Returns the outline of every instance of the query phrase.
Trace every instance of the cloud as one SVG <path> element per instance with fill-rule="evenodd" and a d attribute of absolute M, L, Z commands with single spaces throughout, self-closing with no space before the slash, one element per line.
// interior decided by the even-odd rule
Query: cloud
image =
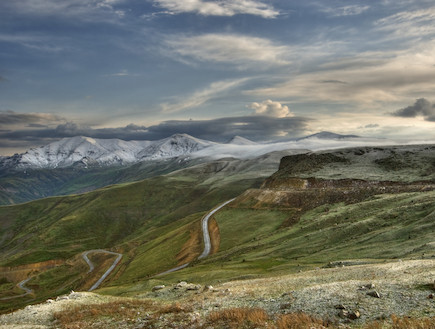
<path fill-rule="evenodd" d="M 226 141 L 236 135 L 240 135 L 253 140 L 268 140 L 288 136 L 298 136 L 305 132 L 309 123 L 312 120 L 301 117 L 289 117 L 279 118 L 264 116 L 247 116 L 243 117 L 229 117 L 207 120 L 177 120 L 165 121 L 159 124 L 147 127 L 131 124 L 124 127 L 108 128 L 100 128 L 96 129 L 89 126 L 82 126 L 72 122 L 61 124 L 54 128 L 40 129 L 34 129 L 8 130 L 0 131 L 0 144 L 8 140 L 12 140 L 23 145 L 29 145 L 36 146 L 67 137 L 72 137 L 80 135 L 96 138 L 107 139 L 117 138 L 125 140 L 155 140 L 165 138 L 177 133 L 186 133 L 199 138 L 216 141 Z"/>
<path fill-rule="evenodd" d="M 6 12 L 10 11 L 20 15 L 37 16 L 53 16 L 71 18 L 82 21 L 88 21 L 92 22 L 99 21 L 104 21 L 108 22 L 114 19 L 122 18 L 125 14 L 125 12 L 114 6 L 120 3 L 124 2 L 124 0 L 70 0 L 66 1 L 50 0 L 22 0 L 18 1 L 9 1 L 3 4 L 2 5 L 2 9 Z"/>
<path fill-rule="evenodd" d="M 226 63 L 235 65 L 240 69 L 252 68 L 257 69 L 264 69 L 274 65 L 284 65 L 289 64 L 288 55 L 291 51 L 289 47 L 276 44 L 267 39 L 236 34 L 204 34 L 197 36 L 177 36 L 166 40 L 166 44 L 171 52 L 182 57 L 181 59 L 191 58 L 197 61 L 206 62 Z"/>
<path fill-rule="evenodd" d="M 0 126 L 12 125 L 21 124 L 43 124 L 54 123 L 65 120 L 62 117 L 54 114 L 46 113 L 19 113 L 12 111 L 0 111 Z"/>
<path fill-rule="evenodd" d="M 243 117 L 230 117 L 207 120 L 190 120 L 182 121 L 178 120 L 166 121 L 158 125 L 152 126 L 148 128 L 149 133 L 158 138 L 162 138 L 176 133 L 183 132 L 199 138 L 217 141 L 225 141 L 236 135 L 242 136 L 249 139 L 257 141 L 275 139 L 282 137 L 297 136 L 303 133 L 307 129 L 308 123 L 312 120 L 301 117 L 290 117 L 278 118 L 267 116 L 245 116 Z"/>
<path fill-rule="evenodd" d="M 422 116 L 427 121 L 431 121 L 435 122 L 435 104 L 432 103 L 424 98 L 421 98 L 416 100 L 414 104 L 404 108 L 398 110 L 392 113 L 391 115 L 406 118 L 413 118 L 418 116 Z"/>
<path fill-rule="evenodd" d="M 247 106 L 254 110 L 254 114 L 257 115 L 274 117 L 279 118 L 294 116 L 293 115 L 288 108 L 289 107 L 278 102 L 270 100 L 267 100 L 260 103 L 254 102 Z"/>
<path fill-rule="evenodd" d="M 161 104 L 163 111 L 168 113 L 181 111 L 190 108 L 194 108 L 203 104 L 212 99 L 220 96 L 230 89 L 236 88 L 246 82 L 248 79 L 243 78 L 241 79 L 231 80 L 227 80 L 215 82 L 211 84 L 207 88 L 197 91 L 190 95 L 186 97 L 179 98 L 176 102 L 170 103 L 165 103 Z"/>
<path fill-rule="evenodd" d="M 366 52 L 346 58 L 338 58 L 320 65 L 307 72 L 303 72 L 289 76 L 282 76 L 282 82 L 273 84 L 245 92 L 246 94 L 257 97 L 267 97 L 291 99 L 295 101 L 308 102 L 320 102 L 324 104 L 330 104 L 345 103 L 349 106 L 364 106 L 380 102 L 397 103 L 405 101 L 417 94 L 430 94 L 434 91 L 435 71 L 433 55 L 435 51 L 435 45 L 426 43 L 410 49 L 399 51 Z"/>
<path fill-rule="evenodd" d="M 364 128 L 369 129 L 378 128 L 381 126 L 378 124 L 368 124 L 363 127 Z"/>
<path fill-rule="evenodd" d="M 331 16 L 337 17 L 346 16 L 354 16 L 359 15 L 366 11 L 370 9 L 370 6 L 364 5 L 365 6 L 359 5 L 347 5 L 349 6 L 344 6 L 333 8 L 326 8 L 324 7 L 320 10 L 330 15 Z"/>
<path fill-rule="evenodd" d="M 166 9 L 168 14 L 193 13 L 204 16 L 233 16 L 239 14 L 248 14 L 270 19 L 278 16 L 279 12 L 271 6 L 260 1 L 254 0 L 224 0 L 216 1 L 194 0 L 182 1 L 184 0 L 155 0 L 154 4 L 160 7 Z"/>
<path fill-rule="evenodd" d="M 379 30 L 389 32 L 399 38 L 408 37 L 414 37 L 419 38 L 426 36 L 435 35 L 435 25 L 432 23 L 435 19 L 435 7 L 426 9 L 422 9 L 414 11 L 403 11 L 376 21 L 376 25 Z"/>

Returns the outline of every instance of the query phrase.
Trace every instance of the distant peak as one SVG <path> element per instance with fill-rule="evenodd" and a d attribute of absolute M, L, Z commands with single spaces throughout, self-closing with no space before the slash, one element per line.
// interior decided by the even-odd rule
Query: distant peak
<path fill-rule="evenodd" d="M 325 131 L 321 131 L 321 132 L 306 136 L 298 139 L 299 140 L 307 139 L 311 138 L 326 139 L 335 139 L 354 138 L 358 138 L 361 136 L 353 135 L 344 135 L 338 134 L 331 132 Z"/>
<path fill-rule="evenodd" d="M 174 139 L 183 139 L 181 138 L 187 139 L 185 138 L 190 139 L 194 139 L 194 137 L 188 134 L 184 133 L 176 133 L 169 137 L 169 138 Z"/>
<path fill-rule="evenodd" d="M 258 144 L 250 140 L 240 136 L 235 135 L 232 139 L 227 142 L 227 144 L 242 145 L 253 145 Z"/>

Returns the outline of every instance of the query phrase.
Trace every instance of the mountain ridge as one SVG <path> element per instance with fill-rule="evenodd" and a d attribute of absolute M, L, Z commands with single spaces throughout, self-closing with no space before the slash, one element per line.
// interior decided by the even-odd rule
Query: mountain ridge
<path fill-rule="evenodd" d="M 65 138 L 40 147 L 30 149 L 23 153 L 5 157 L 0 157 L 0 169 L 16 169 L 20 170 L 29 168 L 36 169 L 44 168 L 51 169 L 77 166 L 82 167 L 101 166 L 101 167 L 130 165 L 135 163 L 152 160 L 162 160 L 184 156 L 202 157 L 207 156 L 217 158 L 222 154 L 226 155 L 231 154 L 238 158 L 249 158 L 267 153 L 269 147 L 273 151 L 296 148 L 308 148 L 304 146 L 293 144 L 302 141 L 309 140 L 313 137 L 334 142 L 350 137 L 354 138 L 359 136 L 353 135 L 341 135 L 324 131 L 316 134 L 285 142 L 281 141 L 262 143 L 258 143 L 237 135 L 225 143 L 220 143 L 196 138 L 187 134 L 176 134 L 160 140 L 152 141 L 140 141 L 136 140 L 126 141 L 119 139 L 100 139 L 83 136 Z M 258 147 L 258 152 L 252 149 Z"/>

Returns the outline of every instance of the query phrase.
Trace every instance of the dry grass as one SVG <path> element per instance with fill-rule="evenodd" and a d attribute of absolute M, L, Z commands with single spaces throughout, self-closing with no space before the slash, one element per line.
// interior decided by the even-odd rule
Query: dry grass
<path fill-rule="evenodd" d="M 276 322 L 277 329 L 316 329 L 331 328 L 332 324 L 328 320 L 324 320 L 318 319 L 304 313 L 291 313 L 293 314 L 288 314 L 280 316 Z"/>
<path fill-rule="evenodd" d="M 56 328 L 73 329 L 94 328 L 98 329 L 143 328 L 179 328 L 202 329 L 259 329 L 263 328 L 274 329 L 330 329 L 347 328 L 370 329 L 435 329 L 435 317 L 418 319 L 414 318 L 392 316 L 390 320 L 380 321 L 375 321 L 363 324 L 354 323 L 344 327 L 327 319 L 320 319 L 301 312 L 281 315 L 270 315 L 262 308 L 230 308 L 212 312 L 205 317 L 193 316 L 195 310 L 190 306 L 183 306 L 177 302 L 170 305 L 162 305 L 148 300 L 124 300 L 111 303 L 83 305 L 53 314 Z"/>
<path fill-rule="evenodd" d="M 267 327 L 268 322 L 269 318 L 268 314 L 262 309 L 258 308 L 230 308 L 232 309 L 227 309 L 210 313 L 207 319 L 207 325 L 211 325 L 215 328 L 263 328 Z"/>
<path fill-rule="evenodd" d="M 133 300 L 129 301 L 119 301 L 101 304 L 81 305 L 70 309 L 55 313 L 54 316 L 55 323 L 63 329 L 99 328 L 110 328 L 110 327 L 105 320 L 104 323 L 100 323 L 100 319 L 118 321 L 127 319 L 136 318 L 156 309 L 156 305 L 150 301 Z M 116 328 L 116 324 L 113 322 L 114 328 Z"/>
<path fill-rule="evenodd" d="M 184 307 L 179 304 L 181 303 L 172 303 L 174 304 L 164 306 L 160 308 L 157 312 L 157 313 L 162 314 L 166 314 L 173 313 L 171 314 L 178 313 L 183 313 L 192 312 L 193 310 L 190 306 L 186 306 Z"/>
<path fill-rule="evenodd" d="M 435 329 L 435 317 L 429 318 L 418 319 L 406 317 L 402 317 L 400 318 L 398 317 L 393 315 L 392 318 L 392 329 Z"/>

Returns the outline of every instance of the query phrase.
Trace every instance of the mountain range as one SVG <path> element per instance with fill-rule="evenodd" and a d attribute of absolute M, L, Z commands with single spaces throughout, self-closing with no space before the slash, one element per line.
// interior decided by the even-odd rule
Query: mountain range
<path fill-rule="evenodd" d="M 63 168 L 74 166 L 84 167 L 101 166 L 119 166 L 153 160 L 161 160 L 185 156 L 194 157 L 210 157 L 215 159 L 228 156 L 239 158 L 252 158 L 273 151 L 279 151 L 287 149 L 297 149 L 306 148 L 303 142 L 312 139 L 318 139 L 336 141 L 340 141 L 359 138 L 354 135 L 341 135 L 328 132 L 321 132 L 300 139 L 283 142 L 282 141 L 263 143 L 256 143 L 240 136 L 236 136 L 226 143 L 220 143 L 199 139 L 186 134 L 177 134 L 161 140 L 153 141 L 126 141 L 118 139 L 98 139 L 82 136 L 62 139 L 44 146 L 33 148 L 21 154 L 0 158 L 0 170 L 11 169 Z"/>

